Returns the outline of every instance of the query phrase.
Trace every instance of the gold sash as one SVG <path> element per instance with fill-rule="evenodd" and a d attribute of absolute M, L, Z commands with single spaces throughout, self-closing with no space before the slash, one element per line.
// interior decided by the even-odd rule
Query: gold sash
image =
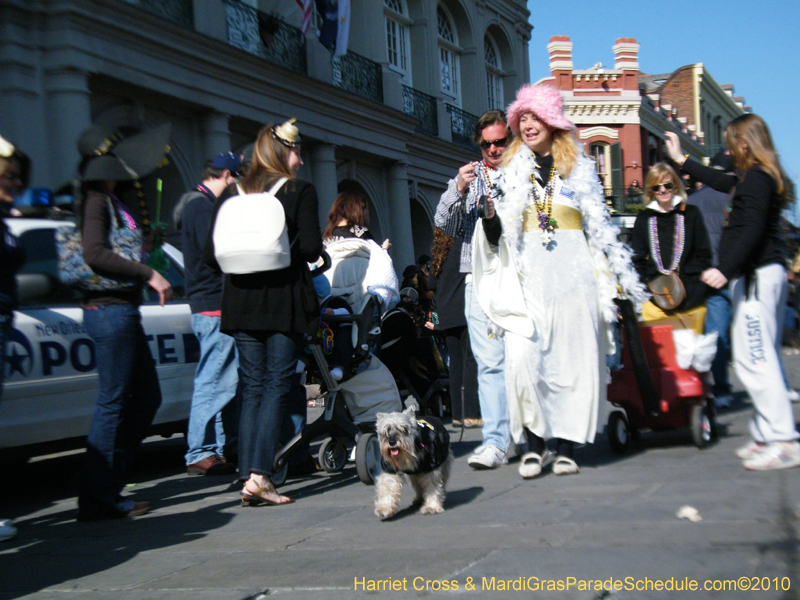
<path fill-rule="evenodd" d="M 576 209 L 562 204 L 553 204 L 551 218 L 556 219 L 556 230 L 583 230 L 581 213 Z M 539 231 L 539 226 L 538 214 L 534 204 L 530 204 L 523 212 L 523 231 L 528 232 Z"/>

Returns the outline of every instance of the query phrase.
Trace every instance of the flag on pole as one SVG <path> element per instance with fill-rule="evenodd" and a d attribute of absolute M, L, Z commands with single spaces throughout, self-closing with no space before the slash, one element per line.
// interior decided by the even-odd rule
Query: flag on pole
<path fill-rule="evenodd" d="M 296 0 L 302 12 L 301 30 L 304 40 L 309 26 L 313 12 L 312 4 L 313 0 Z"/>
<path fill-rule="evenodd" d="M 323 17 L 323 21 L 319 36 L 320 43 L 331 51 L 335 57 L 346 54 L 349 39 L 350 17 L 350 0 L 315 0 L 318 10 Z"/>

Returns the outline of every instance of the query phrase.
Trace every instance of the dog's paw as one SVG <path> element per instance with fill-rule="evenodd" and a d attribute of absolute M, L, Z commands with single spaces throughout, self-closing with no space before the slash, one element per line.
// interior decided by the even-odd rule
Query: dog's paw
<path fill-rule="evenodd" d="M 440 505 L 425 505 L 419 510 L 420 514 L 439 514 L 444 512 L 444 508 Z"/>
<path fill-rule="evenodd" d="M 382 519 L 386 519 L 392 517 L 396 513 L 396 509 L 389 507 L 376 507 L 374 512 L 376 516 Z"/>

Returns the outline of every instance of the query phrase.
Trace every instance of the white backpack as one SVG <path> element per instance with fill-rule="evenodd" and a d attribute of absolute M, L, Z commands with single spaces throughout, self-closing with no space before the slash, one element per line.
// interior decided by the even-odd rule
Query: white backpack
<path fill-rule="evenodd" d="M 239 195 L 230 198 L 223 203 L 218 212 L 213 233 L 213 240 L 216 259 L 222 271 L 227 274 L 243 274 L 283 269 L 290 265 L 290 246 L 284 210 L 282 204 L 274 195 L 288 179 L 284 177 L 278 180 L 268 192 L 246 194 L 239 188 Z"/>

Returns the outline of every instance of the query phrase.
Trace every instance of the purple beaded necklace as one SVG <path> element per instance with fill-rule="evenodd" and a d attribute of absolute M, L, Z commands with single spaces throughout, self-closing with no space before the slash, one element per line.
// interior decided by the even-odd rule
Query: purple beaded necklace
<path fill-rule="evenodd" d="M 650 251 L 659 272 L 666 275 L 677 270 L 684 247 L 685 236 L 684 227 L 684 216 L 681 214 L 675 214 L 675 230 L 673 238 L 674 245 L 671 269 L 667 270 L 664 268 L 661 256 L 657 230 L 657 216 L 652 216 L 649 221 Z"/>

